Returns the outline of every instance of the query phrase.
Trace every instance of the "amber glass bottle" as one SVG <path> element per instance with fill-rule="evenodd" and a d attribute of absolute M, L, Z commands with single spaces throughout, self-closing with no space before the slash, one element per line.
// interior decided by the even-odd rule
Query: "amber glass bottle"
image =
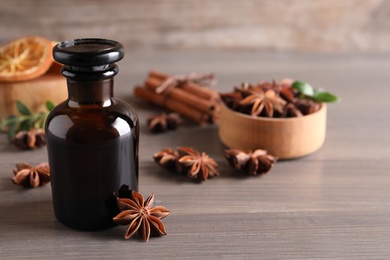
<path fill-rule="evenodd" d="M 111 219 L 118 212 L 112 194 L 125 185 L 134 190 L 138 190 L 138 149 L 139 125 L 137 116 L 133 109 L 125 102 L 113 97 L 113 77 L 118 73 L 118 68 L 114 63 L 124 58 L 124 47 L 119 43 L 114 41 L 102 39 L 77 39 L 58 43 L 53 50 L 53 56 L 56 61 L 63 64 L 62 74 L 67 78 L 68 91 L 69 95 L 68 99 L 53 109 L 47 118 L 45 127 L 49 162 L 51 169 L 51 179 L 53 202 L 55 215 L 58 220 L 69 227 L 86 230 L 94 230 L 106 228 L 115 225 Z"/>

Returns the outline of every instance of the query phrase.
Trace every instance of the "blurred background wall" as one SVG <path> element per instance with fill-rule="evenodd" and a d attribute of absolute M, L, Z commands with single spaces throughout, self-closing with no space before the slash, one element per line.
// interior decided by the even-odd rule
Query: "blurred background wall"
<path fill-rule="evenodd" d="M 390 0 L 384 0 L 181 0 L 131 0 L 127 1 L 111 0 L 84 1 L 80 0 L 0 0 L 0 44 L 15 38 L 27 35 L 42 35 L 57 41 L 81 37 L 101 37 L 114 39 L 123 42 L 127 48 L 132 50 L 225 49 L 243 49 L 267 51 L 330 52 L 390 52 Z"/>

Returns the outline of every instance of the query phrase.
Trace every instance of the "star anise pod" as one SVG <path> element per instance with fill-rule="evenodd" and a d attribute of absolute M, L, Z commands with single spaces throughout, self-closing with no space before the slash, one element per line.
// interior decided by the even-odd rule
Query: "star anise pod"
<path fill-rule="evenodd" d="M 302 117 L 303 115 L 301 111 L 292 103 L 288 103 L 290 104 L 286 105 L 285 110 L 284 116 L 287 117 Z"/>
<path fill-rule="evenodd" d="M 12 178 L 12 182 L 17 185 L 19 185 L 25 187 L 32 187 L 34 188 L 47 183 L 50 182 L 50 168 L 48 164 L 49 163 L 42 163 L 34 167 L 26 163 L 18 163 L 13 171 L 14 173 L 14 177 Z"/>
<path fill-rule="evenodd" d="M 284 87 L 280 89 L 279 93 L 280 97 L 281 97 L 288 102 L 291 103 L 295 102 L 298 98 L 299 93 L 298 92 L 297 90 L 291 87 Z"/>
<path fill-rule="evenodd" d="M 305 115 L 311 114 L 317 111 L 321 108 L 321 104 L 313 100 L 309 99 L 301 99 L 294 103 L 294 105 L 303 113 L 301 114 Z"/>
<path fill-rule="evenodd" d="M 169 215 L 170 212 L 163 206 L 157 206 L 153 207 L 154 201 L 154 194 L 150 195 L 145 201 L 142 195 L 136 191 L 132 191 L 132 194 L 131 198 L 117 198 L 117 206 L 121 212 L 116 216 L 113 219 L 114 222 L 120 225 L 128 225 L 124 236 L 126 240 L 138 231 L 139 236 L 145 241 L 148 241 L 150 236 L 153 235 L 159 236 L 166 235 L 166 231 L 161 219 Z"/>
<path fill-rule="evenodd" d="M 167 114 L 163 112 L 163 113 L 155 115 L 150 116 L 147 120 L 147 123 L 150 130 L 155 133 L 159 133 L 164 132 L 168 130 L 175 130 L 178 126 L 182 124 L 182 120 L 178 113 L 171 113 Z"/>
<path fill-rule="evenodd" d="M 261 82 L 260 81 L 258 85 L 256 86 L 259 87 L 265 91 L 269 90 L 270 89 L 271 89 L 278 93 L 278 89 L 280 86 L 280 85 L 276 80 L 272 80 L 272 82 L 267 81 Z"/>
<path fill-rule="evenodd" d="M 260 87 L 254 87 L 249 90 L 250 94 L 238 103 L 245 106 L 248 105 L 252 107 L 251 110 L 251 115 L 258 116 L 262 114 L 267 117 L 273 117 L 275 110 L 281 114 L 286 103 L 286 101 L 281 98 L 276 94 L 274 90 L 270 89 L 265 91 Z"/>
<path fill-rule="evenodd" d="M 12 143 L 18 148 L 23 150 L 30 149 L 40 148 L 46 144 L 46 140 L 45 131 L 42 129 L 30 129 L 32 130 L 24 131 L 19 131 L 14 137 Z"/>
<path fill-rule="evenodd" d="M 170 148 L 166 148 L 168 149 L 164 149 L 154 154 L 153 157 L 156 163 L 158 163 L 160 166 L 169 170 L 177 170 L 178 168 L 177 162 L 179 156 L 177 152 Z"/>
<path fill-rule="evenodd" d="M 251 151 L 246 152 L 238 149 L 231 149 L 223 151 L 226 158 L 231 166 L 238 170 L 243 171 L 250 175 L 257 175 L 267 173 L 271 169 L 273 165 L 276 161 L 276 157 L 270 155 L 264 150 L 258 149 L 253 152 Z"/>
<path fill-rule="evenodd" d="M 178 147 L 179 157 L 178 163 L 182 166 L 184 171 L 187 172 L 188 176 L 195 179 L 202 181 L 206 181 L 208 178 L 220 175 L 217 169 L 218 165 L 215 160 L 211 158 L 204 152 L 200 153 L 192 148 L 184 147 Z"/>
<path fill-rule="evenodd" d="M 226 93 L 220 94 L 221 99 L 224 103 L 228 107 L 231 109 L 236 110 L 239 108 L 239 103 L 242 99 L 242 94 L 239 92 L 228 92 L 230 93 Z"/>

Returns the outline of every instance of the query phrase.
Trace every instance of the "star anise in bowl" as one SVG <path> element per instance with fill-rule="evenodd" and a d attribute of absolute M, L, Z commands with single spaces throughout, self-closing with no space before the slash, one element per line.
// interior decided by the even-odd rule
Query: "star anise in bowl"
<path fill-rule="evenodd" d="M 275 112 L 281 114 L 283 113 L 283 109 L 286 103 L 286 101 L 281 98 L 273 89 L 269 89 L 265 91 L 261 87 L 257 86 L 258 87 L 251 87 L 248 91 L 249 95 L 242 99 L 239 103 L 239 105 L 244 106 L 250 106 L 251 110 L 251 115 L 258 116 L 262 115 L 266 117 L 273 117 Z"/>
<path fill-rule="evenodd" d="M 117 206 L 121 212 L 113 218 L 114 222 L 120 225 L 128 225 L 124 237 L 127 239 L 133 236 L 137 231 L 141 239 L 145 241 L 148 241 L 151 235 L 158 236 L 166 235 L 165 227 L 161 219 L 162 219 L 169 215 L 170 211 L 162 206 L 154 206 L 154 194 L 150 195 L 145 201 L 141 194 L 135 191 L 132 191 L 130 198 L 121 198 L 117 197 Z"/>
<path fill-rule="evenodd" d="M 233 92 L 222 93 L 221 98 L 225 105 L 232 110 L 257 117 L 267 117 L 273 118 L 296 117 L 311 114 L 318 111 L 321 107 L 321 102 L 333 102 L 337 100 L 337 97 L 331 93 L 312 88 L 309 84 L 300 81 L 296 81 L 289 79 L 285 79 L 280 82 L 274 80 L 271 82 L 265 81 L 254 85 L 246 82 L 239 87 L 235 87 Z"/>
<path fill-rule="evenodd" d="M 253 151 L 243 151 L 239 149 L 229 149 L 224 151 L 225 157 L 231 166 L 236 169 L 244 172 L 250 175 L 257 175 L 264 174 L 270 171 L 270 170 L 276 161 L 278 159 L 274 156 L 267 154 L 266 150 L 258 149 L 252 152 Z"/>

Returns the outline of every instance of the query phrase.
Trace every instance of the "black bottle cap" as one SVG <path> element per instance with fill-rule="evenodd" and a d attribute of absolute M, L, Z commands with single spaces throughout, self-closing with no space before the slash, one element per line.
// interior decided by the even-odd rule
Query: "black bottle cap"
<path fill-rule="evenodd" d="M 124 58 L 124 48 L 121 43 L 111 40 L 95 38 L 85 38 L 81 39 L 77 39 L 65 41 L 58 44 L 53 48 L 53 59 L 65 66 L 60 70 L 65 77 L 77 80 L 95 80 L 113 77 L 118 73 L 118 68 L 114 63 Z"/>
<path fill-rule="evenodd" d="M 73 67 L 92 67 L 112 64 L 120 60 L 124 57 L 124 48 L 122 44 L 118 42 L 111 40 L 95 38 L 83 38 L 81 39 L 77 39 L 65 41 L 58 44 L 53 48 L 53 58 L 59 63 Z"/>

